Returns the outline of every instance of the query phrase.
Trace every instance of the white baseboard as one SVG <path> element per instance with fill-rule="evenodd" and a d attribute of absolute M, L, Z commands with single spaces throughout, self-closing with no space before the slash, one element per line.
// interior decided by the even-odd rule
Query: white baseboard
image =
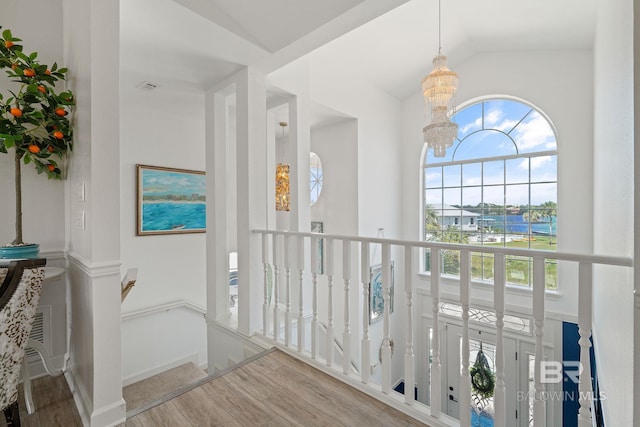
<path fill-rule="evenodd" d="M 200 365 L 198 361 L 198 353 L 193 353 L 162 365 L 159 365 L 147 370 L 139 372 L 133 375 L 131 375 L 123 379 L 122 387 L 141 381 L 150 377 L 158 374 L 170 369 L 175 368 L 182 365 L 190 362 L 198 366 Z"/>

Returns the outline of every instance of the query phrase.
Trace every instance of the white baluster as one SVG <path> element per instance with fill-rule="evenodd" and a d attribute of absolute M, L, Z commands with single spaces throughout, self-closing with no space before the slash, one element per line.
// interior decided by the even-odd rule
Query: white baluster
<path fill-rule="evenodd" d="M 273 255 L 274 275 L 274 279 L 272 289 L 273 313 L 273 337 L 274 341 L 278 342 L 279 330 L 279 318 L 278 314 L 279 308 L 278 306 L 279 302 L 279 284 L 280 280 L 279 273 L 279 258 L 278 243 L 280 239 L 280 235 L 274 233 L 273 238 Z"/>
<path fill-rule="evenodd" d="M 506 403 L 505 370 L 504 339 L 503 333 L 504 323 L 505 299 L 506 273 L 505 268 L 505 254 L 494 254 L 494 304 L 496 315 L 496 357 L 495 361 L 496 369 L 496 383 L 494 389 L 494 407 L 495 409 L 494 422 L 495 427 L 506 427 Z"/>
<path fill-rule="evenodd" d="M 433 323 L 432 330 L 432 355 L 431 378 L 430 391 L 431 403 L 431 415 L 436 418 L 440 417 L 441 411 L 441 374 L 440 351 L 439 322 L 440 267 L 441 260 L 439 248 L 431 248 L 431 290 Z"/>
<path fill-rule="evenodd" d="M 405 351 L 404 364 L 405 370 L 404 375 L 405 389 L 404 394 L 406 404 L 413 405 L 415 401 L 415 373 L 414 368 L 415 358 L 414 353 L 413 322 L 412 299 L 412 281 L 413 277 L 412 264 L 412 247 L 407 244 L 404 248 L 404 261 L 405 266 L 404 277 L 404 285 L 406 297 L 405 334 Z"/>
<path fill-rule="evenodd" d="M 303 301 L 303 274 L 305 265 L 304 250 L 304 236 L 297 236 L 297 265 L 299 273 L 299 299 L 298 322 L 298 352 L 302 352 L 304 339 L 304 332 Z"/>
<path fill-rule="evenodd" d="M 262 233 L 262 255 L 264 283 L 264 288 L 263 293 L 264 297 L 263 306 L 263 335 L 266 337 L 268 333 L 269 320 L 268 305 L 268 277 L 269 273 L 268 268 L 268 233 Z"/>
<path fill-rule="evenodd" d="M 370 248 L 369 243 L 363 241 L 361 244 L 361 278 L 363 289 L 363 333 L 361 345 L 361 379 L 363 383 L 368 383 L 371 374 L 370 353 L 369 324 L 369 294 L 370 272 L 370 263 L 369 259 L 370 255 Z"/>
<path fill-rule="evenodd" d="M 592 427 L 592 416 L 590 407 L 593 395 L 590 360 L 592 313 L 592 290 L 593 286 L 592 275 L 592 264 L 584 262 L 579 263 L 579 306 L 578 310 L 579 324 L 579 336 L 581 372 L 579 378 L 579 392 L 580 396 L 579 400 L 580 406 L 578 414 L 578 423 L 579 427 Z"/>
<path fill-rule="evenodd" d="M 469 427 L 471 423 L 470 411 L 471 405 L 471 381 L 469 371 L 469 358 L 470 354 L 469 343 L 469 318 L 470 296 L 471 269 L 470 256 L 470 251 L 460 251 L 460 297 L 462 312 L 462 363 L 458 397 L 459 403 L 459 411 L 460 425 L 464 427 Z"/>
<path fill-rule="evenodd" d="M 343 343 L 343 373 L 347 375 L 350 371 L 351 359 L 351 341 L 350 318 L 350 306 L 349 295 L 351 275 L 351 241 L 347 240 L 343 240 L 343 260 L 342 264 L 343 268 L 344 292 L 344 320 Z"/>
<path fill-rule="evenodd" d="M 291 289 L 290 278 L 290 243 L 291 235 L 284 235 L 284 256 L 285 278 L 285 346 L 290 346 L 291 322 L 291 298 L 290 293 Z"/>
<path fill-rule="evenodd" d="M 312 359 L 317 359 L 318 353 L 318 343 L 317 339 L 318 327 L 317 298 L 317 286 L 318 264 L 318 245 L 320 240 L 316 237 L 311 237 L 311 259 L 310 263 L 312 276 L 312 311 L 311 334 L 311 351 Z"/>
<path fill-rule="evenodd" d="M 543 347 L 543 339 L 544 333 L 543 328 L 544 324 L 545 286 L 545 273 L 544 258 L 540 257 L 534 257 L 533 266 L 533 311 L 535 326 L 535 335 L 536 339 L 535 348 L 534 387 L 535 388 L 533 410 L 533 423 L 534 427 L 542 427 L 546 425 L 546 405 L 543 398 L 544 392 L 544 385 L 541 381 L 541 364 L 544 358 Z"/>
<path fill-rule="evenodd" d="M 333 308 L 333 286 L 334 264 L 333 258 L 334 252 L 334 239 L 325 239 L 326 245 L 325 273 L 326 273 L 328 281 L 328 318 L 326 335 L 327 333 L 327 340 L 326 344 L 327 348 L 326 362 L 327 366 L 332 366 L 334 353 L 334 331 Z"/>
<path fill-rule="evenodd" d="M 382 360 L 382 392 L 389 393 L 391 389 L 391 357 L 390 314 L 391 296 L 390 292 L 391 288 L 391 272 L 390 245 L 386 243 L 382 245 L 382 282 L 383 300 L 384 304 L 383 309 L 383 339 L 381 352 Z"/>

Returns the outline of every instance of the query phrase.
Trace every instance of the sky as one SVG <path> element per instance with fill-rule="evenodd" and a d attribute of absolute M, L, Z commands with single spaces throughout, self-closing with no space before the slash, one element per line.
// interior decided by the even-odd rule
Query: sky
<path fill-rule="evenodd" d="M 485 203 L 513 205 L 525 205 L 529 203 L 536 205 L 548 201 L 557 201 L 557 155 L 536 156 L 536 157 L 450 165 L 425 169 L 425 200 L 426 204 L 476 205 L 484 199 Z M 557 150 L 556 137 L 550 122 L 539 112 L 530 106 L 514 100 L 494 100 L 477 103 L 461 109 L 450 118 L 458 124 L 458 137 L 443 158 L 435 158 L 431 149 L 427 152 L 426 166 L 436 163 L 451 162 Z M 527 185 L 531 177 L 531 186 Z"/>

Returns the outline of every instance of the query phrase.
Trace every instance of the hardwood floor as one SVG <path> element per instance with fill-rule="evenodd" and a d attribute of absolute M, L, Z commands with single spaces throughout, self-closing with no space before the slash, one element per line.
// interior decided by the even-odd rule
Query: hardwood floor
<path fill-rule="evenodd" d="M 32 393 L 34 397 L 35 411 L 31 416 L 27 414 L 21 384 L 19 388 L 19 396 L 20 418 L 22 427 L 54 427 L 63 426 L 67 427 L 82 426 L 81 420 L 75 405 L 64 376 L 55 377 L 45 376 L 32 381 Z M 0 427 L 6 427 L 5 417 L 0 414 Z"/>
<path fill-rule="evenodd" d="M 278 350 L 274 350 L 238 368 L 225 373 L 189 391 L 128 419 L 121 427 L 161 427 L 246 426 L 257 427 L 286 426 L 419 426 L 423 424 L 349 386 Z M 34 381 L 34 392 L 37 402 L 37 412 L 30 416 L 21 413 L 24 426 L 56 427 L 61 426 L 82 426 L 64 378 L 45 377 Z"/>

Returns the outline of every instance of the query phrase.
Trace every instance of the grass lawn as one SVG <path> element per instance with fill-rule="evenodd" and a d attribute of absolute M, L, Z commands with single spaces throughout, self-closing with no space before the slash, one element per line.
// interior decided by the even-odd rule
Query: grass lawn
<path fill-rule="evenodd" d="M 506 274 L 507 284 L 531 287 L 532 279 L 533 261 L 527 257 L 519 257 L 509 256 L 506 260 Z M 472 253 L 471 259 L 472 279 L 479 280 L 493 280 L 493 256 L 489 254 L 476 253 Z M 554 237 L 550 242 L 549 237 L 541 236 L 537 236 L 529 242 L 526 240 L 520 241 L 508 242 L 505 247 L 545 250 L 551 250 L 555 252 L 557 245 Z M 443 262 L 443 266 L 442 270 L 444 274 L 456 275 L 459 276 L 459 251 L 442 251 Z M 547 289 L 557 289 L 557 264 L 555 260 L 547 260 L 545 268 L 545 281 Z M 493 246 L 502 247 L 503 243 L 485 243 L 485 246 Z"/>

